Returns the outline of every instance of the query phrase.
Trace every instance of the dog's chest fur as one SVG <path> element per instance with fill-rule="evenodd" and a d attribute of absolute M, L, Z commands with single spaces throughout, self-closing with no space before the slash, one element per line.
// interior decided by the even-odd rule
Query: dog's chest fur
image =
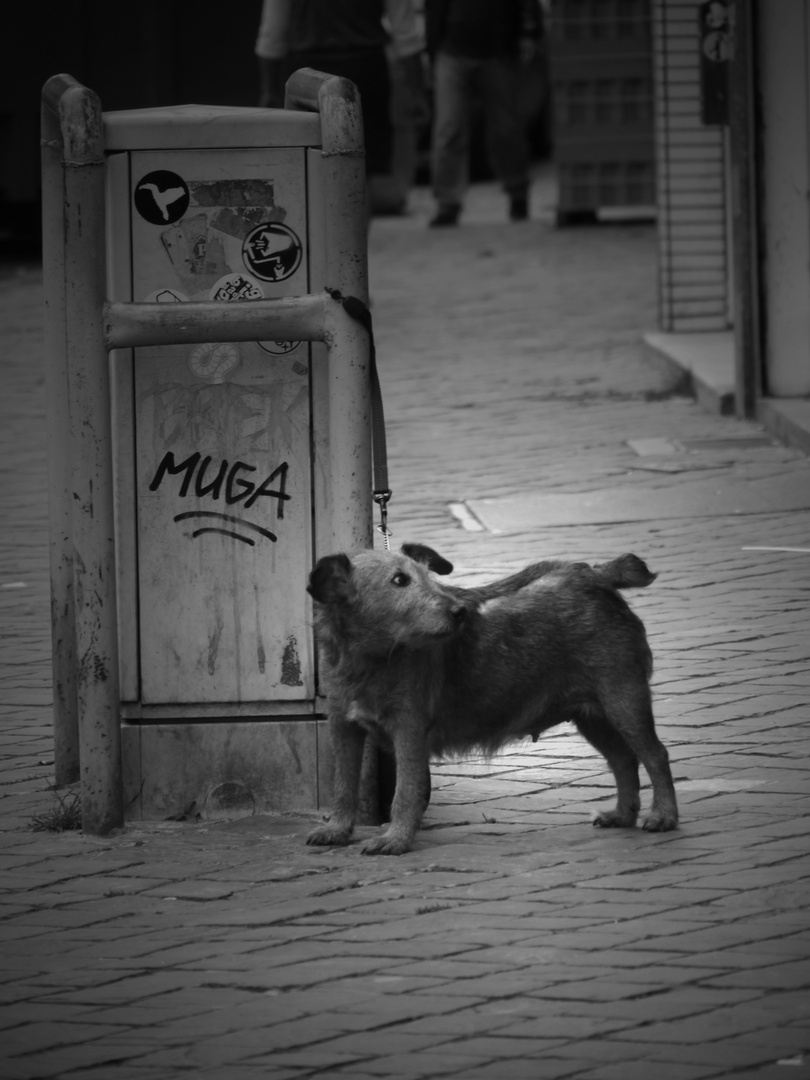
<path fill-rule="evenodd" d="M 337 662 L 324 664 L 325 685 L 331 708 L 336 708 L 349 720 L 370 729 L 381 729 L 391 738 L 396 724 L 405 720 L 427 728 L 440 702 L 441 692 L 440 670 L 434 650 L 400 649 L 383 658 L 364 656 L 361 662 L 352 663 L 345 655 L 337 658 Z"/>

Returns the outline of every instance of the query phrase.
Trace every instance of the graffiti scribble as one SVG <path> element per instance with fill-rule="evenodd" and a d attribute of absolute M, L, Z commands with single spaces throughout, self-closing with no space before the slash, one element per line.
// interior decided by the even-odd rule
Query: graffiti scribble
<path fill-rule="evenodd" d="M 236 517 L 212 511 L 187 511 L 175 515 L 173 520 L 177 522 L 194 518 L 214 518 L 247 529 L 253 530 L 274 542 L 278 541 L 276 534 L 263 527 Z M 234 532 L 215 527 L 206 527 L 197 530 L 191 534 L 195 538 L 206 532 L 219 532 L 233 537 L 254 546 L 254 540 L 243 537 Z"/>

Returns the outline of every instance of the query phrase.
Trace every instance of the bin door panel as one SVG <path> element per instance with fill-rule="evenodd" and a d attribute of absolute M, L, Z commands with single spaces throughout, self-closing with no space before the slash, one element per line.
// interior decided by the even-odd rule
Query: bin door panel
<path fill-rule="evenodd" d="M 314 696 L 313 654 L 305 585 L 311 562 L 311 502 L 309 348 L 306 343 L 268 341 L 143 348 L 134 351 L 139 627 L 141 699 L 145 704 L 213 702 L 288 701 Z M 181 303 L 188 299 L 248 299 L 307 292 L 305 177 L 302 150 L 132 153 L 133 299 Z"/>

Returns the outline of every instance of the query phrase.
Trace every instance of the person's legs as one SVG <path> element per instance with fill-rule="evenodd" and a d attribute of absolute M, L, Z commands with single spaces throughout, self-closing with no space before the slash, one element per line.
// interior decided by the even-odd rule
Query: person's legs
<path fill-rule="evenodd" d="M 510 217 L 514 220 L 524 220 L 528 215 L 528 198 L 530 153 L 520 103 L 522 80 L 522 68 L 517 60 L 494 59 L 486 62 L 483 71 L 483 91 L 486 119 L 487 145 L 490 162 L 510 201 Z"/>
<path fill-rule="evenodd" d="M 470 82 L 476 67 L 476 61 L 439 52 L 434 61 L 434 118 L 432 140 L 432 185 L 437 204 L 437 213 L 430 225 L 452 225 L 456 223 L 468 184 L 469 130 L 470 121 L 469 106 Z"/>

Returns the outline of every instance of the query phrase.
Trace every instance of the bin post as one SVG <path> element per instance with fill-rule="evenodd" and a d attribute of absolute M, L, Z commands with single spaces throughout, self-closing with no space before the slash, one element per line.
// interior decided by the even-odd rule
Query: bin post
<path fill-rule="evenodd" d="M 59 310 L 47 312 L 55 320 L 47 335 L 55 353 L 48 360 L 67 375 L 70 441 L 61 451 L 70 458 L 71 546 L 61 554 L 60 564 L 72 560 L 76 656 L 61 655 L 55 660 L 60 670 L 73 659 L 75 667 L 83 830 L 100 836 L 123 825 L 123 803 L 116 595 L 114 510 L 109 362 L 104 338 L 103 307 L 106 298 L 105 173 L 101 105 L 96 94 L 72 80 L 58 77 L 47 84 L 42 98 L 57 114 L 61 136 L 64 193 L 63 282 L 55 281 L 57 310 L 64 296 L 64 340 L 57 352 Z M 64 505 L 65 491 L 58 494 L 60 508 Z M 62 603 L 69 609 L 71 599 L 63 596 Z M 50 234 L 54 224 L 48 223 L 46 233 Z"/>
<path fill-rule="evenodd" d="M 365 170 L 365 150 L 361 104 L 357 87 L 348 80 L 303 67 L 293 74 L 286 84 L 285 106 L 320 112 L 323 143 L 326 245 L 326 285 L 368 304 L 367 240 L 368 206 Z M 332 551 L 353 550 L 373 547 L 373 527 L 369 510 L 372 487 L 371 454 L 370 341 L 357 323 L 351 330 L 331 341 L 329 371 L 329 416 L 331 455 L 331 485 L 333 500 Z M 381 817 L 380 773 L 377 744 L 366 738 L 360 782 L 359 820 L 365 824 L 379 824 Z M 347 417 L 358 417 L 358 423 L 347 424 Z"/>
<path fill-rule="evenodd" d="M 62 787 L 79 781 L 79 747 L 73 579 L 71 469 L 67 370 L 64 245 L 65 201 L 62 135 L 58 109 L 63 92 L 80 85 L 69 76 L 59 75 L 49 80 L 44 89 L 41 110 L 42 202 L 42 246 L 45 317 L 44 322 L 48 416 L 47 432 L 48 448 L 52 663 L 53 683 L 54 767 L 56 787 Z"/>
<path fill-rule="evenodd" d="M 363 126 L 359 92 L 351 81 L 305 68 L 293 73 L 286 86 L 285 107 L 320 112 L 324 164 L 326 286 L 368 304 L 367 243 L 367 207 Z M 332 551 L 371 548 L 373 541 L 371 514 L 371 408 L 368 334 L 359 324 L 353 323 L 330 338 L 329 383 L 329 420 L 331 456 L 332 530 Z"/>

